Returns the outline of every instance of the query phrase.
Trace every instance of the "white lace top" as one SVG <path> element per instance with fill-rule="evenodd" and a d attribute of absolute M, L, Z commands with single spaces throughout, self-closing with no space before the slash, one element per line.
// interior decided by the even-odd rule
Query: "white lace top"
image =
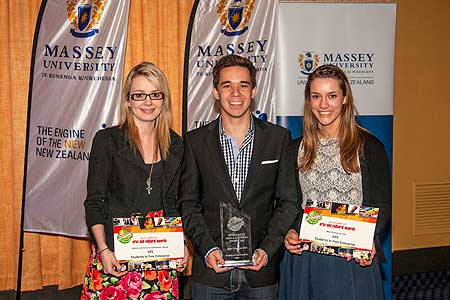
<path fill-rule="evenodd" d="M 303 197 L 302 207 L 304 208 L 307 201 L 312 201 L 315 203 L 324 201 L 335 202 L 357 205 L 361 205 L 363 200 L 361 172 L 347 174 L 343 168 L 340 161 L 340 153 L 339 144 L 336 137 L 331 139 L 320 139 L 317 149 L 317 154 L 311 170 L 304 173 L 299 171 L 300 184 L 302 189 Z M 304 155 L 303 141 L 300 146 L 299 155 L 298 160 Z"/>

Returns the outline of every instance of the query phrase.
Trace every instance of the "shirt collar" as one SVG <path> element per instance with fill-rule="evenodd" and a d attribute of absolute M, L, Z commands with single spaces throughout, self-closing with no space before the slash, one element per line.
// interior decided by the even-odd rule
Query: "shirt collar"
<path fill-rule="evenodd" d="M 254 133 L 254 130 L 255 128 L 253 116 L 254 115 L 250 114 L 250 125 L 247 132 L 246 136 L 255 134 Z M 228 137 L 225 131 L 224 130 L 222 119 L 222 116 L 220 116 L 219 119 L 219 134 L 222 136 Z"/>

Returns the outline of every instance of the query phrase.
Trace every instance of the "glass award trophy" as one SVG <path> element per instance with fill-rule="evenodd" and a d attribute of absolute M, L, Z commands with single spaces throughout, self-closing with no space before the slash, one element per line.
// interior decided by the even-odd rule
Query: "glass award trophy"
<path fill-rule="evenodd" d="M 233 267 L 249 265 L 253 265 L 251 241 L 251 219 L 247 214 L 237 209 L 226 203 L 220 202 L 221 239 L 221 241 L 224 263 L 223 267 Z"/>

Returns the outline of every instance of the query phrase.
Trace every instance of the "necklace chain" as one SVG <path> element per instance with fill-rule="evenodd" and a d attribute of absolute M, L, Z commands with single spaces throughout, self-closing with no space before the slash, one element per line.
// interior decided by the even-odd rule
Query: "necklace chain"
<path fill-rule="evenodd" d="M 152 185 L 152 174 L 154 163 L 152 163 L 151 166 L 150 173 L 149 171 L 149 176 L 146 181 L 147 188 L 146 186 L 146 188 L 149 195 L 151 194 L 152 188 L 151 183 Z"/>

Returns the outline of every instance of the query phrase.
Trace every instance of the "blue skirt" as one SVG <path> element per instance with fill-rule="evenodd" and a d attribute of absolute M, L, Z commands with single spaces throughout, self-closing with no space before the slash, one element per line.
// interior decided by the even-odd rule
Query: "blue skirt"
<path fill-rule="evenodd" d="M 380 267 L 376 258 L 370 267 L 362 267 L 354 262 L 354 260 L 347 262 L 344 258 L 308 252 L 306 251 L 299 255 L 293 255 L 286 250 L 281 269 L 281 276 L 279 288 L 279 300 L 345 300 L 384 300 L 383 286 Z"/>

